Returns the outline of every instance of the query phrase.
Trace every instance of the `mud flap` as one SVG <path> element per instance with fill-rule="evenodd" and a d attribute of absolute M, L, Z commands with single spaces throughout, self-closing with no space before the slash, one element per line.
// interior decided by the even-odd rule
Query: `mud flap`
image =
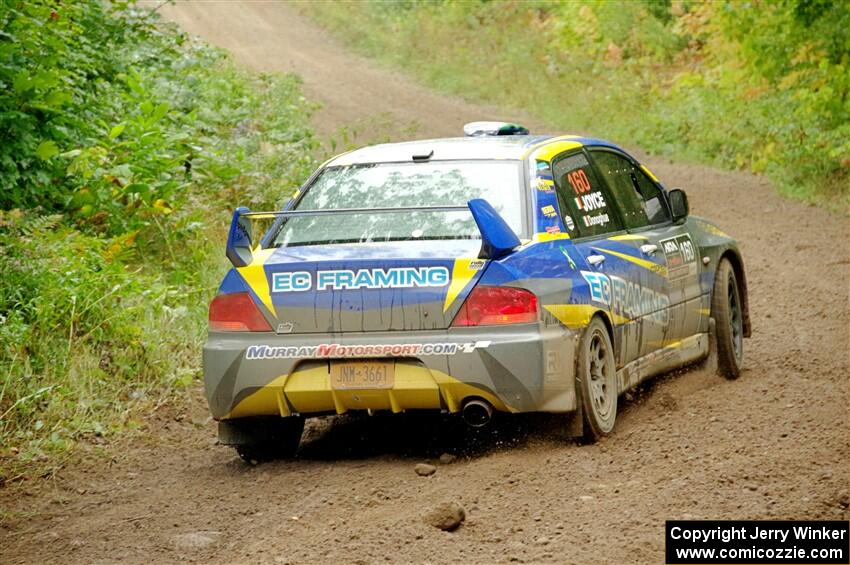
<path fill-rule="evenodd" d="M 716 370 L 717 366 L 717 352 L 716 329 L 716 322 L 714 318 L 710 316 L 709 321 L 709 348 L 708 355 L 706 358 L 707 366 Z"/>
<path fill-rule="evenodd" d="M 272 417 L 256 417 L 219 421 L 218 431 L 219 443 L 223 445 L 234 446 L 247 446 L 267 444 L 273 444 L 285 441 L 293 434 L 293 427 L 297 427 L 295 419 L 302 419 L 298 417 L 283 418 L 274 416 Z"/>
<path fill-rule="evenodd" d="M 576 377 L 575 385 L 576 387 L 576 409 L 569 417 L 570 419 L 566 427 L 566 434 L 568 439 L 582 439 L 584 435 L 583 407 L 580 395 L 580 391 Z"/>

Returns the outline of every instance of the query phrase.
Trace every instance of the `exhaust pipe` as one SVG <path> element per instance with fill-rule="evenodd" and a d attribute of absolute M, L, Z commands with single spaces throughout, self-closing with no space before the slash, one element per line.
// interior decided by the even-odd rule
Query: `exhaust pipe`
<path fill-rule="evenodd" d="M 481 428 L 486 426 L 491 420 L 493 409 L 489 403 L 483 400 L 477 399 L 471 399 L 464 403 L 462 410 L 462 416 L 466 424 L 473 428 Z"/>

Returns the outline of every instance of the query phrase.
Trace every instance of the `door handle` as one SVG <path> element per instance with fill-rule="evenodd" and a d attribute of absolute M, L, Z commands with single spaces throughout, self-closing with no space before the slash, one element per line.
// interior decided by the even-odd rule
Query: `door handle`
<path fill-rule="evenodd" d="M 657 251 L 658 247 L 657 245 L 651 244 L 645 244 L 640 246 L 640 249 L 644 254 L 649 255 L 653 254 Z"/>
<path fill-rule="evenodd" d="M 587 257 L 587 262 L 592 266 L 597 266 L 601 264 L 605 260 L 605 256 L 603 255 L 590 255 L 588 256 Z"/>

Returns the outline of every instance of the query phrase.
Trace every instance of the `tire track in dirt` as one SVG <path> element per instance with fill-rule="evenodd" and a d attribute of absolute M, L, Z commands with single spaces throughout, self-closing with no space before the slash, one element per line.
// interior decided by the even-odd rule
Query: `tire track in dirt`
<path fill-rule="evenodd" d="M 614 434 L 596 445 L 577 446 L 560 438 L 561 419 L 547 416 L 517 418 L 466 448 L 472 438 L 437 420 L 418 417 L 326 420 L 312 426 L 298 461 L 245 467 L 229 449 L 213 446 L 214 432 L 199 387 L 181 407 L 166 407 L 151 416 L 146 432 L 104 447 L 109 457 L 82 455 L 55 478 L 0 488 L 0 504 L 8 513 L 0 528 L 0 562 L 170 562 L 184 559 L 205 562 L 480 562 L 659 563 L 663 552 L 663 520 L 678 518 L 847 518 L 850 447 L 848 417 L 850 226 L 847 218 L 778 197 L 762 178 L 650 157 L 645 160 L 667 185 L 687 188 L 694 212 L 711 218 L 740 240 L 749 278 L 754 337 L 745 343 L 745 372 L 738 381 L 725 381 L 704 368 L 658 378 L 626 400 Z M 258 71 L 294 71 L 303 77 L 305 96 L 324 105 L 314 119 L 320 135 L 337 135 L 342 127 L 360 132 L 360 139 L 457 136 L 463 123 L 481 118 L 518 119 L 536 131 L 551 130 L 518 112 L 505 113 L 432 92 L 349 53 L 282 3 L 181 2 L 162 11 L 190 31 L 233 51 L 237 60 Z M 454 533 L 443 533 L 421 523 L 425 511 L 442 500 L 458 500 L 467 508 L 467 523 Z M 428 478 L 415 476 L 413 464 L 437 457 L 444 449 L 465 455 Z"/>

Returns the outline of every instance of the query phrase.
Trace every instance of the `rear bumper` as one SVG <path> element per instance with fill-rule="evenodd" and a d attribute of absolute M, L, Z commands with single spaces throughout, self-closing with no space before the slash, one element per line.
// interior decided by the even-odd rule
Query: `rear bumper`
<path fill-rule="evenodd" d="M 576 407 L 573 371 L 577 335 L 562 326 L 545 327 L 542 323 L 502 327 L 466 328 L 420 332 L 383 332 L 337 335 L 320 334 L 278 335 L 271 333 L 210 333 L 203 355 L 206 394 L 213 416 L 218 420 L 265 415 L 288 416 L 297 413 L 305 416 L 368 409 L 398 412 L 414 409 L 434 409 L 457 413 L 467 398 L 482 397 L 500 411 L 519 412 L 537 411 L 568 412 Z M 335 390 L 331 388 L 329 368 L 331 360 L 385 357 L 395 359 L 395 382 L 390 390 Z"/>

